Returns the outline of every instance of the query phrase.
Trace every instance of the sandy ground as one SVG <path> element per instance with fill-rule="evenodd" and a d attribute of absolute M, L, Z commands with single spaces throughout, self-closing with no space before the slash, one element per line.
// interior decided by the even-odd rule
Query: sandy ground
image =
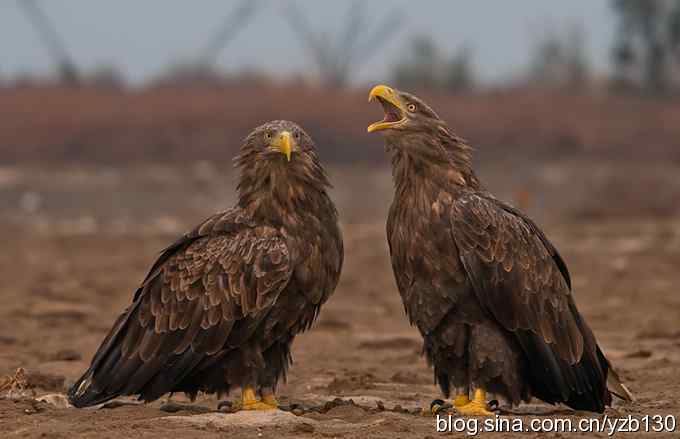
<path fill-rule="evenodd" d="M 201 163 L 182 170 L 164 167 L 149 169 L 75 168 L 43 169 L 4 168 L 0 170 L 0 242 L 0 376 L 13 374 L 18 367 L 26 368 L 34 395 L 62 393 L 82 372 L 118 313 L 123 309 L 159 250 L 202 217 L 231 203 L 233 195 L 232 177 Z M 158 408 L 163 403 L 90 410 L 61 408 L 26 397 L 0 400 L 0 437 L 85 438 L 164 437 L 381 437 L 420 438 L 437 436 L 434 419 L 403 413 L 376 410 L 378 400 L 388 409 L 425 407 L 439 395 L 420 351 L 420 336 L 407 324 L 390 269 L 384 235 L 385 211 L 391 197 L 389 173 L 385 170 L 335 169 L 332 174 L 337 188 L 334 194 L 342 216 L 347 260 L 340 284 L 313 329 L 297 338 L 293 349 L 294 361 L 287 384 L 280 389 L 281 401 L 309 403 L 352 398 L 358 405 L 337 406 L 324 414 L 280 414 L 258 419 L 220 413 L 196 414 L 197 410 L 214 411 L 218 401 L 212 397 L 199 397 L 194 410 L 168 414 Z M 637 402 L 608 409 L 607 416 L 680 415 L 680 405 L 674 400 L 680 389 L 680 295 L 676 289 L 680 279 L 680 222 L 677 218 L 645 215 L 571 215 L 564 211 L 565 200 L 578 200 L 572 193 L 559 200 L 549 196 L 557 189 L 546 182 L 527 207 L 561 251 L 572 271 L 576 302 L 596 334 L 604 350 L 637 398 Z M 520 407 L 514 416 L 539 419 L 600 417 L 538 404 Z M 514 189 L 498 184 L 502 195 L 512 198 Z M 550 433 L 539 437 L 569 437 L 567 433 Z M 513 433 L 493 434 L 488 437 L 518 437 Z M 678 431 L 651 437 L 678 437 Z M 585 436 L 606 437 L 606 431 Z M 625 437 L 638 437 L 634 433 L 619 433 Z"/>

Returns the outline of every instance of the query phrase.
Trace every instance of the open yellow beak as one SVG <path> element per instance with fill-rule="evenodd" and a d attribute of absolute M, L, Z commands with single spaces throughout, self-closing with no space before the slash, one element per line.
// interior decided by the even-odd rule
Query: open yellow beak
<path fill-rule="evenodd" d="M 288 161 L 290 161 L 293 148 L 293 141 L 290 132 L 286 131 L 281 131 L 278 135 L 270 144 L 270 148 L 281 153 L 285 155 Z"/>
<path fill-rule="evenodd" d="M 406 122 L 405 110 L 401 101 L 395 90 L 388 86 L 384 85 L 379 85 L 372 88 L 369 94 L 368 102 L 375 100 L 379 101 L 382 106 L 385 113 L 385 117 L 382 121 L 376 122 L 368 126 L 367 130 L 369 133 L 373 132 L 397 127 Z"/>

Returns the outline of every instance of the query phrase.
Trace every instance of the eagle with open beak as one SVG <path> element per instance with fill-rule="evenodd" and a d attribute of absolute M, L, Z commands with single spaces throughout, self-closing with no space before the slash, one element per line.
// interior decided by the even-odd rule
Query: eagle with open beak
<path fill-rule="evenodd" d="M 633 398 L 598 345 L 594 334 L 577 308 L 566 263 L 540 228 L 524 213 L 495 197 L 482 186 L 472 167 L 471 148 L 421 99 L 411 94 L 380 84 L 370 91 L 369 101 L 378 101 L 384 109 L 384 119 L 369 125 L 368 132 L 383 132 L 392 157 L 395 191 L 387 222 L 387 236 L 395 278 L 410 322 L 418 328 L 423 338 L 425 355 L 434 368 L 434 377 L 446 397 L 455 392 L 453 406 L 463 415 L 491 415 L 486 393 L 496 394 L 512 405 L 535 397 L 552 404 L 563 403 L 575 409 L 602 412 L 612 401 L 612 394 L 629 401 Z"/>

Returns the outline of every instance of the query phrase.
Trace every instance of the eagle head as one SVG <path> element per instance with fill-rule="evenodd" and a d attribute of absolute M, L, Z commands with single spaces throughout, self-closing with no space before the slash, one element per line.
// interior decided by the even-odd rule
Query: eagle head
<path fill-rule="evenodd" d="M 395 89 L 385 85 L 380 85 L 373 87 L 369 94 L 369 102 L 376 100 L 382 105 L 384 113 L 384 119 L 368 126 L 368 132 L 386 131 L 388 134 L 398 132 L 403 133 L 428 132 L 442 125 L 443 122 L 431 107 L 417 97 L 409 93 Z"/>
<path fill-rule="evenodd" d="M 254 129 L 244 140 L 239 154 L 234 161 L 239 170 L 238 187 L 239 196 L 244 202 L 275 197 L 282 204 L 294 204 L 317 193 L 325 193 L 325 189 L 330 186 L 325 172 L 320 163 L 316 148 L 310 136 L 298 125 L 293 122 L 281 120 L 266 123 Z"/>

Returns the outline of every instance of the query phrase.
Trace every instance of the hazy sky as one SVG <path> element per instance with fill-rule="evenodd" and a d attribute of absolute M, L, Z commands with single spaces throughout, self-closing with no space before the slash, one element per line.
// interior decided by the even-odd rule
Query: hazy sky
<path fill-rule="evenodd" d="M 406 19 L 395 38 L 363 62 L 357 72 L 357 80 L 382 80 L 410 37 L 416 34 L 430 33 L 444 51 L 451 52 L 465 43 L 473 49 L 476 67 L 484 80 L 492 81 L 521 73 L 529 60 L 530 48 L 542 31 L 571 22 L 581 22 L 587 39 L 588 55 L 598 71 L 607 70 L 614 26 L 609 0 L 518 0 L 514 1 L 494 0 L 372 0 L 365 3 L 367 16 L 375 26 L 395 7 L 405 10 Z M 38 0 L 57 27 L 78 65 L 88 70 L 100 64 L 116 64 L 132 81 L 139 82 L 152 77 L 173 62 L 195 56 L 219 27 L 221 23 L 238 2 L 226 0 L 181 1 L 177 0 Z M 227 71 L 255 68 L 286 75 L 315 68 L 281 13 L 286 1 L 263 0 L 261 9 L 242 31 L 220 55 L 219 65 Z M 40 40 L 17 5 L 17 0 L 0 0 L 0 75 L 5 76 L 23 72 L 46 74 L 53 70 L 53 64 Z M 295 0 L 315 29 L 332 33 L 341 29 L 350 1 Z"/>

